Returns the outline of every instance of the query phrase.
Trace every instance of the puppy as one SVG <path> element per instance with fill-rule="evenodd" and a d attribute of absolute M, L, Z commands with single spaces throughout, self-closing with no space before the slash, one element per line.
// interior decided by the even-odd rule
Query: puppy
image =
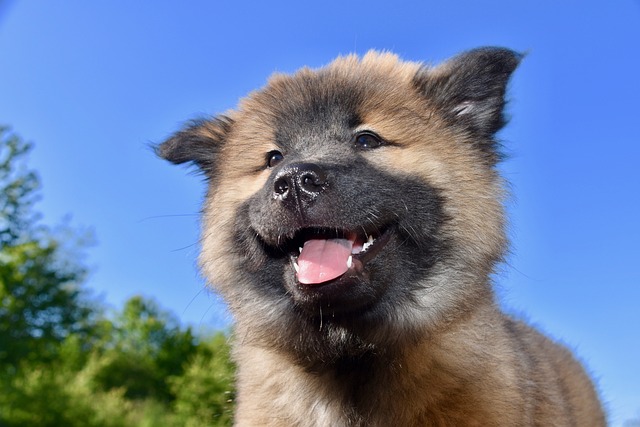
<path fill-rule="evenodd" d="M 390 53 L 371 52 L 362 57 L 342 56 L 321 70 L 302 69 L 293 75 L 273 75 L 266 87 L 242 100 L 236 109 L 213 118 L 193 122 L 157 147 L 160 155 L 173 163 L 193 162 L 205 174 L 209 187 L 203 211 L 201 267 L 212 286 L 225 298 L 235 318 L 234 356 L 238 366 L 236 425 L 251 426 L 604 426 L 606 419 L 590 378 L 568 350 L 499 310 L 489 277 L 505 254 L 504 183 L 495 166 L 502 157 L 495 135 L 504 125 L 505 89 L 522 56 L 503 48 L 482 48 L 466 52 L 435 67 L 402 61 Z"/>

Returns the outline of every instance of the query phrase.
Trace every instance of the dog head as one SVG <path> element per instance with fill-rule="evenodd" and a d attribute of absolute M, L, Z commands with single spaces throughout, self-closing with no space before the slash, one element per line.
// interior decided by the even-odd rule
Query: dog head
<path fill-rule="evenodd" d="M 191 162 L 200 167 L 210 187 L 204 208 L 201 265 L 207 278 L 229 303 L 243 337 L 308 356 L 310 352 L 325 360 L 417 336 L 464 315 L 479 299 L 492 297 L 489 276 L 505 250 L 502 182 L 494 166 L 501 159 L 495 134 L 504 124 L 505 87 L 521 56 L 503 48 L 482 48 L 465 53 L 435 67 L 401 61 L 392 54 L 371 52 L 360 59 L 354 55 L 340 58 L 320 70 L 303 69 L 292 75 L 273 75 L 267 86 L 243 99 L 237 109 L 214 118 L 193 122 L 157 147 L 160 155 L 173 163 Z"/>

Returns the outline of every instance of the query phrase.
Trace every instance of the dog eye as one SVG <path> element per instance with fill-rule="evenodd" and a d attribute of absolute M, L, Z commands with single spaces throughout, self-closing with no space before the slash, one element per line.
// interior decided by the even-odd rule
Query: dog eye
<path fill-rule="evenodd" d="M 280 152 L 276 150 L 268 152 L 267 155 L 267 166 L 271 168 L 277 166 L 284 158 L 283 154 Z"/>
<path fill-rule="evenodd" d="M 383 141 L 380 137 L 375 134 L 371 132 L 361 132 L 356 135 L 354 140 L 354 144 L 357 148 L 364 149 L 371 149 L 379 147 L 383 145 Z"/>

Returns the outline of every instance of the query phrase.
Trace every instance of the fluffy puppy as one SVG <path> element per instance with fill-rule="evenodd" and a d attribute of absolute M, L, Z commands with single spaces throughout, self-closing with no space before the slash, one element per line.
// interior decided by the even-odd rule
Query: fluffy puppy
<path fill-rule="evenodd" d="M 505 252 L 504 184 L 495 167 L 502 156 L 494 134 L 504 126 L 505 87 L 522 56 L 507 49 L 483 48 L 469 51 L 434 67 L 399 60 L 394 54 L 373 52 L 338 58 L 325 68 L 272 77 L 266 87 L 243 99 L 237 109 L 209 119 L 192 122 L 158 147 L 159 155 L 174 163 L 192 162 L 202 170 L 210 186 L 203 210 L 201 268 L 211 284 L 226 300 L 236 320 L 234 354 L 238 367 L 236 425 L 254 426 L 604 426 L 606 421 L 591 380 L 567 349 L 500 311 L 489 279 Z"/>

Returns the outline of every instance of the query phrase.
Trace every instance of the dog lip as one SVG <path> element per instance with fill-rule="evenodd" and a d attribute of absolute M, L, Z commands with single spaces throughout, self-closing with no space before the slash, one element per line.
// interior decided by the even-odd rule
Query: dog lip
<path fill-rule="evenodd" d="M 387 228 L 386 230 L 375 238 L 369 247 L 362 251 L 357 254 L 354 254 L 353 257 L 358 260 L 363 264 L 365 264 L 375 257 L 386 245 L 389 241 L 391 236 L 391 229 Z"/>
<path fill-rule="evenodd" d="M 390 240 L 392 233 L 392 226 L 386 226 L 380 234 L 376 234 L 373 241 L 356 253 L 352 253 L 350 257 L 348 267 L 346 272 L 336 278 L 323 283 L 310 285 L 311 287 L 316 288 L 331 284 L 361 275 L 367 263 L 377 256 Z M 324 231 L 312 229 L 304 229 L 299 232 L 299 236 L 325 236 L 335 238 L 339 238 L 345 236 L 351 236 L 352 239 L 362 241 L 368 240 L 374 235 L 366 233 L 364 234 L 370 237 L 366 239 L 355 237 L 355 233 L 351 232 L 333 230 L 330 234 Z M 296 273 L 299 269 L 297 261 L 301 245 L 296 244 L 305 238 L 298 237 L 294 242 L 295 249 L 292 248 L 289 256 L 291 265 Z M 297 279 L 296 281 L 301 285 L 302 285 Z"/>

